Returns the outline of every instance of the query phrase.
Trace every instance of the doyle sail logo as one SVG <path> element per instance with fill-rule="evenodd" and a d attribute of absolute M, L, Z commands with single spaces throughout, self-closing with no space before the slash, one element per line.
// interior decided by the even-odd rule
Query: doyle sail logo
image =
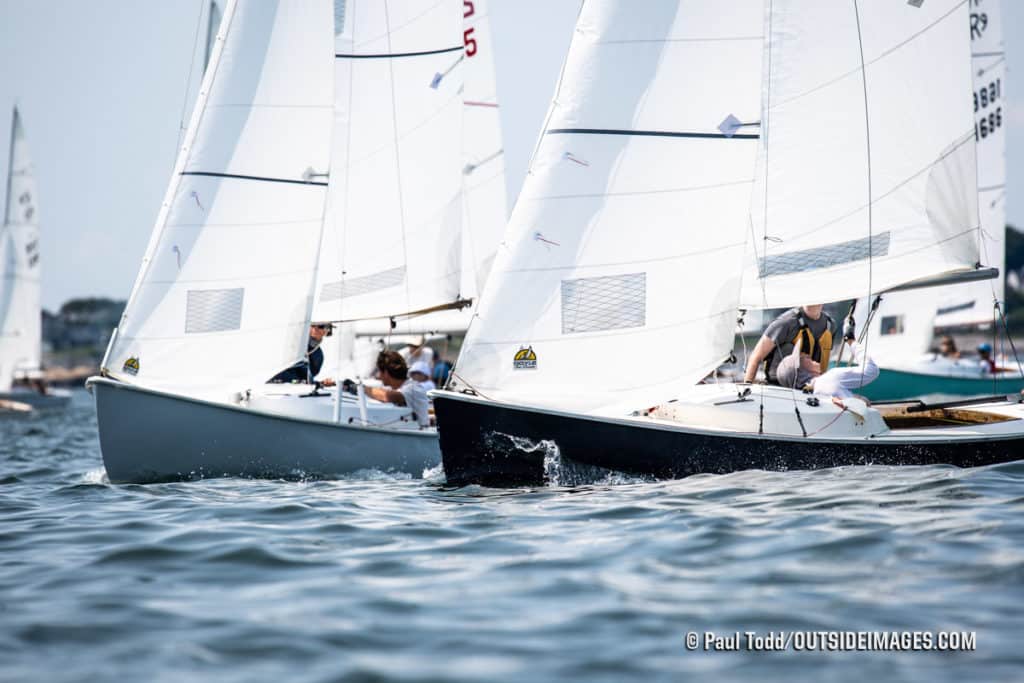
<path fill-rule="evenodd" d="M 537 356 L 531 346 L 524 348 L 521 347 L 514 357 L 514 370 L 537 370 Z"/>
<path fill-rule="evenodd" d="M 135 356 L 131 356 L 125 361 L 122 368 L 124 372 L 133 376 L 137 375 L 140 369 L 140 365 L 139 358 Z"/>

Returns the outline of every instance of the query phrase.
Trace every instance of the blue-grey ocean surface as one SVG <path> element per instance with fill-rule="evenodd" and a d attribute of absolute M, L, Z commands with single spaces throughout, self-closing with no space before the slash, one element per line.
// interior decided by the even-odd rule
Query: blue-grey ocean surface
<path fill-rule="evenodd" d="M 90 396 L 79 391 L 67 412 L 0 420 L 0 681 L 607 681 L 746 680 L 779 681 L 1024 681 L 1024 462 L 981 469 L 854 467 L 811 472 L 749 472 L 656 483 L 620 479 L 532 490 L 446 489 L 440 471 L 418 480 L 377 473 L 340 481 L 283 482 L 224 479 L 148 486 L 112 486 L 105 483 Z M 706 651 L 686 647 L 687 633 L 730 635 L 743 632 L 934 631 L 975 632 L 974 651 Z"/>

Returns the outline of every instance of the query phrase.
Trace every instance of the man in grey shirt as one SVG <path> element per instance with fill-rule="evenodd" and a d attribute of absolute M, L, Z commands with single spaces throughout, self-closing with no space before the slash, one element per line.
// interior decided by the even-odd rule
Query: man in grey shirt
<path fill-rule="evenodd" d="M 408 369 L 404 359 L 399 353 L 392 351 L 382 351 L 378 356 L 376 366 L 384 387 L 367 387 L 366 394 L 371 398 L 381 401 L 409 407 L 421 429 L 430 425 L 429 400 L 425 389 L 417 382 L 408 378 Z"/>
<path fill-rule="evenodd" d="M 818 364 L 820 372 L 827 370 L 835 328 L 833 321 L 823 310 L 823 304 L 803 306 L 788 310 L 777 318 L 769 325 L 753 350 L 749 359 L 743 382 L 749 383 L 754 381 L 759 366 L 764 363 L 768 384 L 778 384 L 777 369 L 781 360 L 792 353 L 797 339 L 802 338 L 804 352 L 810 355 L 810 362 Z"/>

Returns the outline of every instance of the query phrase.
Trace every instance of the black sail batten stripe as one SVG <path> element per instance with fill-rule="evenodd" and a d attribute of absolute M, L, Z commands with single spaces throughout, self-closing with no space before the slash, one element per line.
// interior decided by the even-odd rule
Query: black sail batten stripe
<path fill-rule="evenodd" d="M 559 128 L 546 130 L 546 134 L 581 134 L 604 135 L 639 136 L 668 137 L 706 139 L 759 139 L 759 134 L 740 134 L 728 135 L 721 133 L 705 133 L 670 131 L 632 130 L 618 129 L 560 128 Z"/>
<path fill-rule="evenodd" d="M 412 57 L 441 54 L 463 50 L 464 46 L 460 45 L 454 47 L 432 50 L 401 53 L 379 53 L 365 54 L 343 53 L 336 53 L 334 58 L 349 59 L 375 59 L 398 58 Z"/>
<path fill-rule="evenodd" d="M 195 176 L 216 177 L 268 182 L 321 186 L 327 186 L 328 182 L 318 181 L 307 181 L 299 179 L 288 179 L 243 175 L 211 172 L 191 171 L 185 171 L 180 174 L 184 176 Z"/>

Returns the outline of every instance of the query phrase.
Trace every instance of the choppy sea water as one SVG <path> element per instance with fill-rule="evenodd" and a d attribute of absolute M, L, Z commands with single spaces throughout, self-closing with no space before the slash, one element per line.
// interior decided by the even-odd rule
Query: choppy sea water
<path fill-rule="evenodd" d="M 80 391 L 66 413 L 0 420 L 0 681 L 212 680 L 217 681 L 552 681 L 801 680 L 1020 681 L 1024 676 L 1024 462 L 978 469 L 853 467 L 813 472 L 748 472 L 659 483 L 612 478 L 583 486 L 524 489 L 445 488 L 439 471 L 418 480 L 370 472 L 348 480 L 296 482 L 227 479 L 145 486 L 113 486 L 105 483 L 90 396 Z M 974 632 L 974 651 L 794 651 L 752 651 L 744 648 L 745 633 Z M 705 631 L 722 637 L 740 633 L 739 651 L 703 651 Z M 696 651 L 685 646 L 691 631 L 700 637 Z"/>

